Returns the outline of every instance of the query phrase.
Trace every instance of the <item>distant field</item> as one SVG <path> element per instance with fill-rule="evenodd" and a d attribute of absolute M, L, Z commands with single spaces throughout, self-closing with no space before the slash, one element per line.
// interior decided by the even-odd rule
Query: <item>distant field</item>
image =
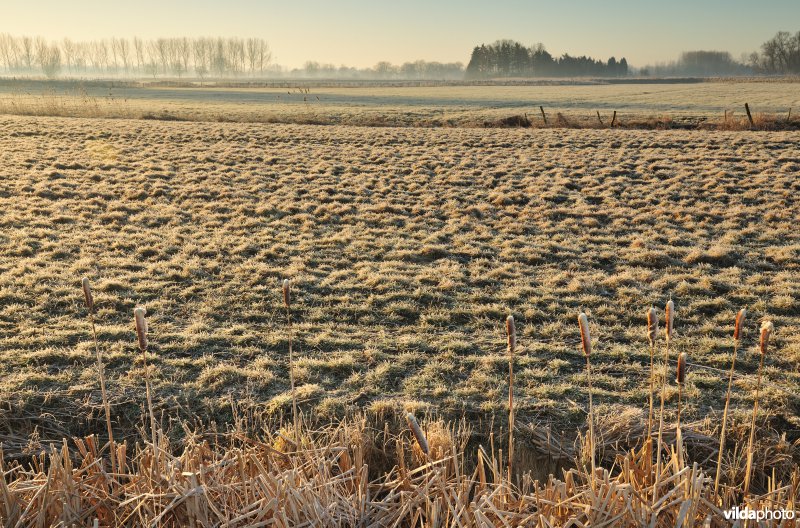
<path fill-rule="evenodd" d="M 373 85 L 333 88 L 298 82 L 294 88 L 245 88 L 229 87 L 179 88 L 155 86 L 137 86 L 127 83 L 50 83 L 0 80 L 0 114 L 173 119 L 183 120 L 409 126 L 483 126 L 484 122 L 527 113 L 536 125 L 542 125 L 538 107 L 545 106 L 551 125 L 558 123 L 557 114 L 562 113 L 566 121 L 587 126 L 598 126 L 596 112 L 600 112 L 606 126 L 611 120 L 611 113 L 617 110 L 619 122 L 628 123 L 651 119 L 671 119 L 678 123 L 721 122 L 726 110 L 735 112 L 732 119 L 744 119 L 744 102 L 749 103 L 754 112 L 787 116 L 789 108 L 795 107 L 795 116 L 800 116 L 800 97 L 797 83 L 785 81 L 765 82 L 722 81 L 716 82 L 682 82 L 606 84 L 553 84 L 529 86 L 413 86 L 389 87 Z"/>
<path fill-rule="evenodd" d="M 298 376 L 302 407 L 323 420 L 363 407 L 377 414 L 411 408 L 474 420 L 503 419 L 507 381 L 503 320 L 508 313 L 517 317 L 522 350 L 516 367 L 520 421 L 536 419 L 574 425 L 584 421 L 585 388 L 575 315 L 583 308 L 590 316 L 595 342 L 596 403 L 641 409 L 648 396 L 644 311 L 652 304 L 661 309 L 670 296 L 677 305 L 675 350 L 689 352 L 688 416 L 696 419 L 721 408 L 730 353 L 730 332 L 735 311 L 746 304 L 751 314 L 734 395 L 737 420 L 745 420 L 755 385 L 757 323 L 767 315 L 776 323 L 775 352 L 768 356 L 763 404 L 787 430 L 796 430 L 800 388 L 800 235 L 796 223 L 800 215 L 800 137 L 797 133 L 571 130 L 406 129 L 24 117 L 2 116 L 0 120 L 0 392 L 3 426 L 13 433 L 38 422 L 44 435 L 83 429 L 87 417 L 97 416 L 97 375 L 79 286 L 83 275 L 95 282 L 100 338 L 107 359 L 114 408 L 122 427 L 136 423 L 142 401 L 142 371 L 130 319 L 134 305 L 145 304 L 150 321 L 157 407 L 204 420 L 228 417 L 231 399 L 277 414 L 288 411 L 287 342 L 278 282 L 285 277 L 295 281 Z M 757 84 L 742 87 L 711 84 L 688 87 L 635 87 L 527 89 L 451 88 L 430 92 L 378 90 L 358 96 L 320 90 L 321 100 L 362 101 L 370 109 L 385 99 L 427 112 L 431 105 L 469 113 L 469 105 L 518 104 L 517 99 L 588 110 L 602 101 L 657 111 L 656 101 L 693 99 L 707 113 L 744 100 L 777 108 L 797 101 L 781 85 Z M 227 90 L 219 107 L 241 112 L 305 107 L 299 102 L 266 101 L 246 90 L 238 107 Z M 156 98 L 169 108 L 190 108 L 196 91 L 158 90 L 129 104 L 149 105 Z"/>

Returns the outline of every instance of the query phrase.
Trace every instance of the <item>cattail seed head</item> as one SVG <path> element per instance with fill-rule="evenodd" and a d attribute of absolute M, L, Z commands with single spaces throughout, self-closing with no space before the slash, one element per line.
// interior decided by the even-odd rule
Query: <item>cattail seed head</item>
<path fill-rule="evenodd" d="M 674 320 L 674 310 L 675 310 L 673 301 L 669 300 L 666 305 L 665 314 L 665 331 L 666 339 L 668 340 L 672 337 Z"/>
<path fill-rule="evenodd" d="M 766 321 L 762 323 L 760 331 L 760 341 L 759 345 L 761 355 L 766 355 L 769 343 L 770 337 L 774 329 L 774 324 L 770 321 Z"/>
<path fill-rule="evenodd" d="M 735 323 L 733 337 L 735 341 L 739 341 L 741 339 L 742 331 L 743 326 L 747 311 L 745 308 L 741 308 L 737 314 L 735 319 Z"/>
<path fill-rule="evenodd" d="M 506 326 L 508 341 L 508 346 L 509 352 L 514 352 L 516 345 L 516 334 L 514 317 L 511 315 L 509 315 L 506 320 Z"/>
<path fill-rule="evenodd" d="M 429 446 L 426 438 L 413 413 L 408 412 L 407 417 L 407 421 L 409 428 L 412 432 L 416 440 L 418 445 L 425 455 L 429 455 Z"/>
<path fill-rule="evenodd" d="M 658 318 L 656 309 L 652 306 L 647 313 L 647 324 L 648 338 L 651 346 L 653 346 L 655 342 L 657 336 L 658 326 Z"/>
<path fill-rule="evenodd" d="M 288 279 L 284 279 L 283 284 L 283 299 L 285 307 L 288 308 L 290 307 L 290 282 Z"/>
<path fill-rule="evenodd" d="M 137 307 L 134 311 L 134 317 L 138 342 L 140 350 L 144 352 L 148 346 L 147 335 L 147 323 L 145 319 L 146 310 L 142 307 Z"/>
<path fill-rule="evenodd" d="M 685 352 L 683 352 L 678 356 L 677 369 L 676 381 L 678 384 L 682 384 L 685 382 L 686 370 L 686 358 L 687 356 Z"/>
<path fill-rule="evenodd" d="M 82 280 L 82 287 L 85 299 L 85 303 L 90 313 L 94 311 L 94 303 L 93 296 L 91 291 L 89 279 L 85 277 Z"/>
<path fill-rule="evenodd" d="M 578 320 L 580 328 L 582 344 L 583 351 L 585 356 L 588 357 L 591 355 L 591 340 L 589 330 L 589 326 L 587 317 L 585 313 L 579 313 Z"/>

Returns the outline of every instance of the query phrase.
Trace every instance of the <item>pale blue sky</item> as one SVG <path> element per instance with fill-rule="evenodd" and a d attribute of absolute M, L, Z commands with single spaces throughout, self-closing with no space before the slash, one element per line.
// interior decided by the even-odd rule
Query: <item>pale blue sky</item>
<path fill-rule="evenodd" d="M 385 59 L 395 63 L 418 59 L 467 62 L 473 45 L 502 38 L 518 39 L 526 44 L 543 42 L 552 53 L 588 54 L 600 58 L 626 56 L 632 65 L 672 60 L 683 50 L 698 49 L 728 50 L 737 58 L 744 52 L 754 51 L 778 30 L 800 31 L 800 0 L 681 0 L 663 1 L 647 0 L 569 1 L 545 0 L 451 1 L 411 0 L 401 1 L 357 0 L 330 1 L 212 0 L 142 0 L 121 2 L 112 0 L 3 0 L 0 21 L 0 33 L 40 35 L 50 38 L 94 39 L 115 36 L 253 36 L 268 39 L 276 63 L 297 67 L 307 60 L 364 67 Z"/>

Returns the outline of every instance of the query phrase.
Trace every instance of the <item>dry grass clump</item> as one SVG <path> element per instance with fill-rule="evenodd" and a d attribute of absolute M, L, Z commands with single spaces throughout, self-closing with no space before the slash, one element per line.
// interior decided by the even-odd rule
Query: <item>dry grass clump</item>
<path fill-rule="evenodd" d="M 3 465 L 5 479 L 0 480 L 0 517 L 6 525 L 91 525 L 96 518 L 101 526 L 155 525 L 164 526 L 257 526 L 265 523 L 280 526 L 516 526 L 582 524 L 640 527 L 655 521 L 664 526 L 698 526 L 708 518 L 722 520 L 724 511 L 737 504 L 738 496 L 726 493 L 720 502 L 714 501 L 712 481 L 684 447 L 692 440 L 675 441 L 665 463 L 658 496 L 652 496 L 653 462 L 644 452 L 632 449 L 617 456 L 615 469 L 598 468 L 595 479 L 582 469 L 569 469 L 538 482 L 525 472 L 516 483 L 508 481 L 499 453 L 479 446 L 472 456 L 465 453 L 455 433 L 438 421 L 417 426 L 420 439 L 424 438 L 423 428 L 434 431 L 451 450 L 438 449 L 436 457 L 398 461 L 388 472 L 372 478 L 369 465 L 372 433 L 365 429 L 364 421 L 353 419 L 318 430 L 302 429 L 302 448 L 280 433 L 236 431 L 213 442 L 194 436 L 162 453 L 149 444 L 129 449 L 122 443 L 119 472 L 110 472 L 95 436 L 48 448 L 27 468 L 19 464 Z M 749 497 L 748 506 L 758 509 L 792 508 L 798 497 L 797 479 L 786 482 L 775 481 L 763 495 Z M 391 454 L 391 445 L 385 444 L 382 450 Z"/>

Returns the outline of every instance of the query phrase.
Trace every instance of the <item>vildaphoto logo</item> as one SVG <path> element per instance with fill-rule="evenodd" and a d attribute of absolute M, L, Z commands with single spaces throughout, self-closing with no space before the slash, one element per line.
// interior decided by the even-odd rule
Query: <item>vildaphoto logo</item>
<path fill-rule="evenodd" d="M 755 520 L 759 521 L 768 520 L 791 520 L 795 519 L 795 511 L 782 509 L 774 510 L 756 510 L 748 507 L 740 508 L 738 506 L 723 512 L 726 520 Z"/>

